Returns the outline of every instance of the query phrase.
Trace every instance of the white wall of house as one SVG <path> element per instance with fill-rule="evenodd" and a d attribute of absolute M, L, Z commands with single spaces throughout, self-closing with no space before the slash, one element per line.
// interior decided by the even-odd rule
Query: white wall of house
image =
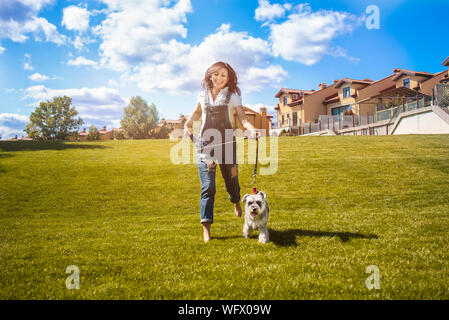
<path fill-rule="evenodd" d="M 408 116 L 402 117 L 396 127 L 393 133 L 394 135 L 405 134 L 449 134 L 449 121 L 441 117 L 432 110 L 426 112 L 413 114 Z"/>

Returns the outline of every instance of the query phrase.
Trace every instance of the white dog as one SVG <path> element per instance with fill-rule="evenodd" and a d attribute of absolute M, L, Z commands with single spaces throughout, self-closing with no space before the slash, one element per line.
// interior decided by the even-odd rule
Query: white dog
<path fill-rule="evenodd" d="M 245 194 L 241 202 L 245 203 L 245 222 L 243 228 L 243 236 L 246 238 L 250 238 L 254 229 L 259 229 L 259 242 L 263 243 L 267 243 L 269 240 L 269 234 L 267 225 L 269 214 L 269 209 L 268 204 L 266 200 L 266 195 L 263 191 L 258 191 L 257 194 Z"/>

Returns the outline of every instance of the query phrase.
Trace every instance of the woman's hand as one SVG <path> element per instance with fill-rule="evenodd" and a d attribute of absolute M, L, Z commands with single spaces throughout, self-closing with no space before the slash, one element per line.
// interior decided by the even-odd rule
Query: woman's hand
<path fill-rule="evenodd" d="M 191 127 L 185 126 L 184 127 L 184 136 L 191 137 L 193 136 L 193 131 Z"/>
<path fill-rule="evenodd" d="M 260 133 L 259 130 L 253 127 L 254 128 L 252 128 L 248 131 L 250 131 L 250 137 L 248 138 L 252 139 L 256 139 L 260 137 Z"/>

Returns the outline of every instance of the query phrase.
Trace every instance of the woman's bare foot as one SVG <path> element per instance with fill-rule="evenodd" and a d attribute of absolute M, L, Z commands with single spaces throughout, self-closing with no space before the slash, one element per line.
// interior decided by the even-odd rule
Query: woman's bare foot
<path fill-rule="evenodd" d="M 234 204 L 235 212 L 236 215 L 239 219 L 242 215 L 242 210 L 241 206 L 239 202 L 238 202 Z"/>
<path fill-rule="evenodd" d="M 211 224 L 210 222 L 204 222 L 203 225 L 203 238 L 205 243 L 209 242 L 211 238 L 210 232 L 210 228 Z"/>

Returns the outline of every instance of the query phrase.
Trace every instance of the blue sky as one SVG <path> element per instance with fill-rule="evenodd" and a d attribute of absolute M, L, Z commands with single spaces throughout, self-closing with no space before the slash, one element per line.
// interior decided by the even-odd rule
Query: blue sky
<path fill-rule="evenodd" d="M 227 61 L 235 68 L 239 76 L 243 104 L 258 110 L 261 105 L 272 107 L 278 104 L 274 96 L 281 87 L 300 89 L 317 89 L 318 83 L 346 77 L 359 79 L 368 78 L 376 80 L 386 77 L 396 68 L 433 72 L 444 70 L 440 63 L 449 55 L 449 45 L 446 33 L 449 1 L 385 0 L 279 1 L 263 0 L 132 0 L 128 1 L 110 0 L 71 1 L 41 0 L 1 0 L 0 5 L 0 134 L 4 140 L 16 134 L 21 136 L 30 114 L 41 100 L 49 100 L 56 95 L 69 95 L 88 128 L 92 123 L 98 127 L 119 127 L 123 109 L 131 97 L 138 95 L 157 106 L 161 116 L 167 119 L 177 119 L 181 113 L 190 114 L 195 105 L 202 77 L 209 64 L 219 60 Z M 367 29 L 365 8 L 373 4 L 379 8 L 380 29 Z"/>

